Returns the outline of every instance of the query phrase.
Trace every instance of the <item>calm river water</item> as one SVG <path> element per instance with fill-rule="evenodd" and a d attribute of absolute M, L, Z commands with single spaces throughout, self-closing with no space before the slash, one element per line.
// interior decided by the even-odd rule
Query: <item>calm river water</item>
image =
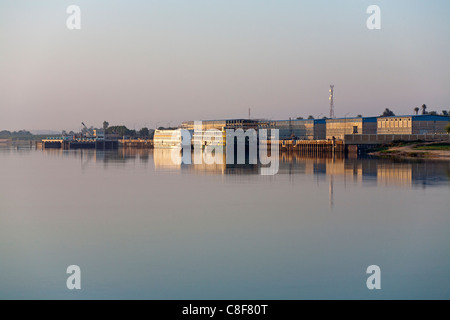
<path fill-rule="evenodd" d="M 222 165 L 173 165 L 166 152 L 159 150 L 121 150 L 112 152 L 12 149 L 0 148 L 0 299 L 330 299 L 450 299 L 450 162 L 428 161 L 401 161 L 369 159 L 331 159 L 282 154 L 278 175 L 262 176 L 256 166 L 229 167 Z M 81 290 L 67 290 L 68 265 L 78 265 L 81 269 Z M 368 290 L 366 268 L 375 264 L 381 268 L 381 289 Z"/>

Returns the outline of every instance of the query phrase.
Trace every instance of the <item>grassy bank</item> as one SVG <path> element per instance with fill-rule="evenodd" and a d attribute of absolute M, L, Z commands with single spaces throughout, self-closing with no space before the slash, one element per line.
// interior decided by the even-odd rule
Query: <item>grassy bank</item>
<path fill-rule="evenodd" d="M 376 156 L 382 157 L 407 158 L 411 159 L 416 158 L 414 159 L 420 158 L 433 159 L 450 160 L 450 143 L 444 142 L 437 142 L 433 143 L 431 142 L 415 141 L 413 142 L 396 142 L 386 145 L 381 146 L 369 154 Z"/>
<path fill-rule="evenodd" d="M 421 150 L 437 150 L 450 151 L 450 143 L 434 143 L 436 144 L 418 145 L 414 146 L 414 149 Z"/>

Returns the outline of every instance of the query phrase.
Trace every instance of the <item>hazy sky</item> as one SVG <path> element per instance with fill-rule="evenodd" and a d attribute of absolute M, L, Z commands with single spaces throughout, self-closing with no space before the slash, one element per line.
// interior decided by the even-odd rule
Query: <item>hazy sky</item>
<path fill-rule="evenodd" d="M 104 120 L 134 128 L 176 125 L 185 120 L 248 117 L 248 107 L 256 118 L 283 119 L 299 116 L 323 116 L 329 113 L 328 84 L 335 84 L 335 116 L 378 115 L 388 106 L 397 114 L 410 114 L 414 107 L 426 103 L 429 110 L 450 109 L 450 1 L 402 1 L 242 0 L 163 0 L 124 1 L 50 0 L 46 1 L 0 0 L 0 130 L 37 129 L 78 130 L 82 120 L 89 126 L 101 126 Z M 367 8 L 371 3 L 381 7 L 381 30 L 370 30 L 366 28 Z M 73 3 L 81 7 L 81 30 L 67 30 L 67 7 Z"/>

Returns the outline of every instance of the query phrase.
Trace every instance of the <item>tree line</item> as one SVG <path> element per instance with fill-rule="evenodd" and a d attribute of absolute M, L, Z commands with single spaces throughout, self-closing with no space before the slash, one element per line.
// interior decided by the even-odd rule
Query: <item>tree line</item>
<path fill-rule="evenodd" d="M 146 127 L 144 127 L 137 131 L 133 129 L 133 130 L 128 128 L 124 125 L 121 125 L 109 126 L 109 122 L 105 121 L 103 123 L 103 128 L 105 132 L 105 134 L 115 134 L 121 137 L 126 136 L 128 136 L 134 138 L 152 138 L 153 136 L 154 130 Z"/>
<path fill-rule="evenodd" d="M 0 137 L 1 139 L 18 138 L 29 138 L 33 137 L 33 134 L 31 132 L 24 130 L 15 131 L 11 132 L 7 130 L 2 130 L 4 131 L 0 131 Z"/>
<path fill-rule="evenodd" d="M 450 112 L 450 110 L 442 110 L 440 114 L 436 111 L 427 111 L 427 107 L 426 104 L 422 104 L 421 107 L 417 107 L 413 108 L 413 111 L 415 115 L 418 115 L 420 110 L 420 114 L 425 115 L 436 115 L 449 116 Z M 395 116 L 394 112 L 389 109 L 390 108 L 386 108 L 381 115 L 383 117 L 391 116 Z"/>

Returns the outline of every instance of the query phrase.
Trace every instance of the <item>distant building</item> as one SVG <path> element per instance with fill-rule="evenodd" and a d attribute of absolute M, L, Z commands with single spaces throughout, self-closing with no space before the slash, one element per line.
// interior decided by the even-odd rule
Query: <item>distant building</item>
<path fill-rule="evenodd" d="M 105 138 L 111 140 L 117 140 L 121 138 L 124 138 L 118 134 L 114 133 L 107 133 L 109 134 L 105 134 Z"/>
<path fill-rule="evenodd" d="M 403 116 L 379 117 L 377 120 L 377 133 L 380 134 L 446 134 L 445 128 L 448 124 L 450 120 L 450 116 L 428 115 L 409 115 Z"/>
<path fill-rule="evenodd" d="M 279 129 L 279 140 L 287 140 L 291 139 L 296 140 L 324 140 L 326 136 L 326 126 L 325 119 L 296 119 L 292 120 L 280 120 L 260 121 L 259 125 L 259 129 Z"/>
<path fill-rule="evenodd" d="M 343 140 L 345 135 L 354 134 L 377 134 L 377 117 L 353 117 L 350 118 L 326 119 L 326 139 L 334 139 Z"/>
<path fill-rule="evenodd" d="M 105 138 L 105 131 L 102 129 L 94 129 L 93 132 L 93 136 L 99 140 L 104 140 Z"/>

